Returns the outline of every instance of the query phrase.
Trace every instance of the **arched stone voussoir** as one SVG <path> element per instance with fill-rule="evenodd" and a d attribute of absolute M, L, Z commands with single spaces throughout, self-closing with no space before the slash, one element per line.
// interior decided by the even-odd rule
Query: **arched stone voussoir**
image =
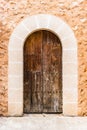
<path fill-rule="evenodd" d="M 73 32 L 69 25 L 58 17 L 52 15 L 46 14 L 35 14 L 37 15 L 30 16 L 24 19 L 14 30 L 10 38 L 8 49 L 8 98 L 8 115 L 11 116 L 21 116 L 23 113 L 23 92 L 19 90 L 23 90 L 23 49 L 26 38 L 32 33 L 38 30 L 48 30 L 52 32 L 58 36 L 61 42 L 62 48 L 62 74 L 63 96 L 63 114 L 66 115 L 76 116 L 78 111 L 78 85 L 78 73 L 77 46 L 77 41 Z M 16 97 L 16 94 L 15 92 L 13 97 L 12 93 L 11 95 L 10 93 L 15 90 L 16 93 L 16 88 L 17 90 L 20 96 L 20 101 L 16 98 L 14 103 L 14 96 Z M 74 84 L 72 84 L 71 76 L 72 77 L 73 77 Z M 75 89 L 74 93 L 72 92 L 73 88 Z M 15 81 L 18 77 L 20 80 Z M 69 101 L 69 99 L 68 96 L 72 97 Z M 70 88 L 70 89 L 68 92 L 68 88 Z M 70 94 L 69 92 L 70 90 L 71 92 Z M 75 98 L 72 98 L 74 97 L 75 95 Z M 17 81 L 17 86 L 16 84 Z M 21 112 L 20 110 L 21 108 Z"/>

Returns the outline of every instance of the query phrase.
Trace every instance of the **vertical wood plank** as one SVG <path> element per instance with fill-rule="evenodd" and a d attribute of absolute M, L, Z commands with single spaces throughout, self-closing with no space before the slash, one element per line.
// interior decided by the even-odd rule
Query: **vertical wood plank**
<path fill-rule="evenodd" d="M 41 62 L 41 55 L 42 39 L 42 32 L 40 31 L 33 33 L 26 41 L 24 48 L 24 53 L 25 51 L 24 56 L 24 112 L 28 113 L 29 112 L 42 112 L 42 80 L 41 76 L 42 78 Z"/>
<path fill-rule="evenodd" d="M 43 112 L 49 112 L 47 113 L 52 112 L 52 113 L 55 112 L 60 112 L 62 111 L 62 107 L 60 103 L 62 99 L 62 75 L 61 71 L 62 61 L 61 57 L 62 53 L 60 52 L 62 52 L 60 42 L 58 38 L 53 34 L 51 32 L 47 32 L 43 31 L 43 58 L 42 57 L 43 61 L 43 108 L 44 106 Z"/>

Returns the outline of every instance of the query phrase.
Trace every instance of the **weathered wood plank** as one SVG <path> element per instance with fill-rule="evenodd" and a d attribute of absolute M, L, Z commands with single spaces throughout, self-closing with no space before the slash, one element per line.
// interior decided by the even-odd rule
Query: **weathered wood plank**
<path fill-rule="evenodd" d="M 55 35 L 50 32 L 47 32 L 43 31 L 43 59 L 42 57 L 43 61 L 43 108 L 44 106 L 43 112 L 59 112 L 63 111 L 61 109 L 61 104 L 59 103 L 62 97 L 61 95 L 62 91 L 60 90 L 62 90 L 61 81 L 61 74 L 60 72 L 62 68 L 59 66 L 63 66 L 61 64 L 61 48 L 59 40 Z"/>
<path fill-rule="evenodd" d="M 42 95 L 42 80 L 41 75 L 42 77 L 41 62 L 41 54 L 42 38 L 42 32 L 40 31 L 38 32 L 36 32 L 31 35 L 27 40 L 24 47 L 24 62 L 25 60 L 24 65 L 24 112 L 42 112 L 42 97 L 41 99 Z"/>

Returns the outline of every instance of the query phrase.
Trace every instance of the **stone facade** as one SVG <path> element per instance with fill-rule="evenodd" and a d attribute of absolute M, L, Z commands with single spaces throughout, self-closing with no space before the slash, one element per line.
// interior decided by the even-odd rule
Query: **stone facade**
<path fill-rule="evenodd" d="M 87 31 L 86 27 L 87 25 L 86 12 L 87 12 L 86 8 L 86 4 L 87 4 L 86 0 L 75 0 L 77 1 L 71 0 L 70 1 L 64 0 L 42 0 L 22 0 L 20 1 L 16 0 L 4 1 L 6 0 L 1 0 L 0 3 L 0 32 L 1 36 L 0 41 L 0 115 L 7 115 L 8 113 L 8 45 L 10 36 L 15 28 L 18 24 L 20 22 L 25 18 L 28 16 L 40 13 L 51 14 L 52 14 L 59 17 L 65 21 L 66 21 L 69 26 L 71 27 L 74 32 L 78 42 L 78 77 L 79 75 L 78 82 L 78 115 L 83 115 L 81 116 L 87 115 L 87 44 L 86 37 Z"/>
<path fill-rule="evenodd" d="M 49 30 L 53 33 L 61 40 L 62 52 L 62 100 L 63 98 L 62 103 L 63 103 L 62 107 L 63 111 L 62 110 L 63 115 L 71 115 L 76 116 L 78 112 L 77 110 L 78 106 L 78 82 L 78 75 L 77 68 L 78 70 L 77 53 L 77 41 L 73 32 L 69 26 L 62 20 L 58 17 L 53 16 L 55 15 L 43 14 L 36 14 L 38 15 L 33 15 L 28 17 L 21 22 L 15 29 L 12 34 L 10 38 L 8 50 L 8 74 L 8 114 L 11 116 L 19 116 L 23 114 L 23 101 L 24 87 L 23 76 L 24 78 L 23 69 L 23 62 L 24 64 L 23 55 L 24 54 L 23 49 L 25 42 L 26 38 L 31 35 L 34 31 L 43 29 L 45 30 Z M 48 59 L 49 61 L 49 57 L 48 55 Z M 28 88 L 29 90 L 29 85 Z M 71 80 L 70 78 L 71 76 Z M 16 86 L 15 84 L 16 82 Z"/>

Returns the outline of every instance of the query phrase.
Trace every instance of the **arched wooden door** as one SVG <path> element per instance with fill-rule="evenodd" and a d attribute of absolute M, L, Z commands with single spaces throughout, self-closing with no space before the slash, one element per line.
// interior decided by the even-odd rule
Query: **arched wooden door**
<path fill-rule="evenodd" d="M 49 31 L 41 30 L 42 31 L 37 31 L 30 35 L 27 39 L 24 46 L 24 112 L 27 113 L 42 113 L 40 112 L 49 113 L 62 112 L 62 48 L 60 42 L 60 41 L 57 36 L 50 32 Z"/>

